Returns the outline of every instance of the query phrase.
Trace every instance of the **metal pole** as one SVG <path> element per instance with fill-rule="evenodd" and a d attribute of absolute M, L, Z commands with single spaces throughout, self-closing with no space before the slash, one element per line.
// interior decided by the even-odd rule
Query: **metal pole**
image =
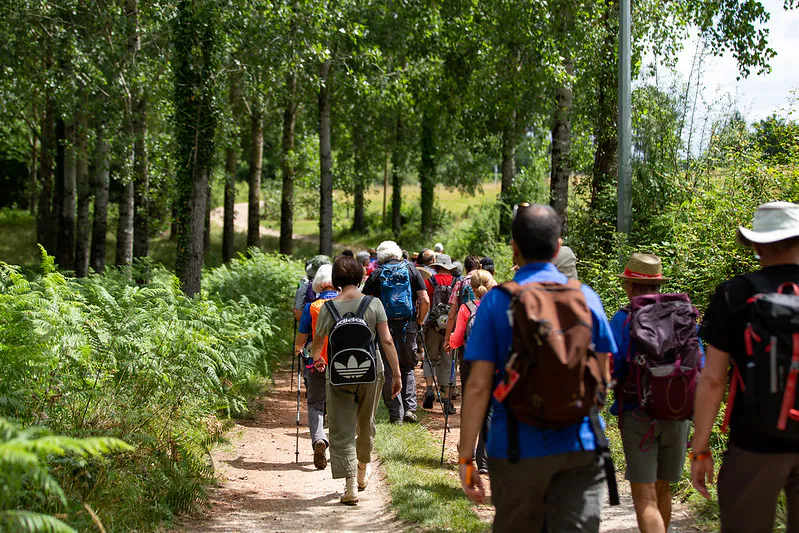
<path fill-rule="evenodd" d="M 619 148 L 618 167 L 618 216 L 617 229 L 619 233 L 629 235 L 631 228 L 631 180 L 632 176 L 631 161 L 631 0 L 620 0 L 619 7 L 620 11 L 619 64 L 618 106 L 618 144 Z"/>

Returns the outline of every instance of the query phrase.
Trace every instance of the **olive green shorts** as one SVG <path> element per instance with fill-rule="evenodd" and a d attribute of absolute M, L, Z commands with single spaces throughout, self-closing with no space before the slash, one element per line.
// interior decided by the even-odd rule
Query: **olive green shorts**
<path fill-rule="evenodd" d="M 686 454 L 690 421 L 654 421 L 643 409 L 623 412 L 622 429 L 622 440 L 627 466 L 625 475 L 627 480 L 633 483 L 653 483 L 657 481 L 678 482 L 682 477 Z"/>

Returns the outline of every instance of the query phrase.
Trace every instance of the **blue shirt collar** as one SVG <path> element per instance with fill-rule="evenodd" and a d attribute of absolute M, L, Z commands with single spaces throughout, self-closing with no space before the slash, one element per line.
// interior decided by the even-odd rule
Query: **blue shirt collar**
<path fill-rule="evenodd" d="M 327 290 L 320 293 L 319 292 L 318 298 L 321 299 L 328 299 L 336 297 L 338 294 L 338 292 L 334 290 Z"/>
<path fill-rule="evenodd" d="M 554 264 L 550 262 L 531 262 L 522 267 L 519 268 L 514 276 L 514 280 L 515 278 L 527 276 L 540 272 L 546 272 L 557 273 L 559 272 Z"/>

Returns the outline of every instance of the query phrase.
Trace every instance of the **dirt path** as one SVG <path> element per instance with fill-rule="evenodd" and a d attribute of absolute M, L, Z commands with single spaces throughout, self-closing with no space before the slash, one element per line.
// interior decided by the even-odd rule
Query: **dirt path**
<path fill-rule="evenodd" d="M 246 233 L 248 225 L 247 220 L 248 208 L 248 204 L 246 203 L 238 203 L 234 205 L 234 231 Z M 224 219 L 224 207 L 217 207 L 211 211 L 210 215 L 212 224 L 222 227 Z M 279 230 L 261 225 L 260 231 L 262 236 L 267 236 L 279 238 L 280 234 Z M 314 243 L 318 243 L 318 236 L 313 236 L 293 234 L 293 240 Z M 333 246 L 338 246 L 335 242 Z"/>
<path fill-rule="evenodd" d="M 283 369 L 275 375 L 275 388 L 265 397 L 266 409 L 259 412 L 254 420 L 238 423 L 230 435 L 230 444 L 217 449 L 211 454 L 221 483 L 210 493 L 210 508 L 205 517 L 183 519 L 175 531 L 192 533 L 209 532 L 324 531 L 383 531 L 401 528 L 389 508 L 388 492 L 378 462 L 373 462 L 374 474 L 367 490 L 360 493 L 360 504 L 352 507 L 339 504 L 339 497 L 343 491 L 344 480 L 333 480 L 329 468 L 320 472 L 313 467 L 305 399 L 303 393 L 300 438 L 300 462 L 295 464 L 296 392 L 289 392 L 291 371 Z"/>
<path fill-rule="evenodd" d="M 625 481 L 623 472 L 617 472 L 617 476 L 620 495 L 620 505 L 613 507 L 606 504 L 603 509 L 600 529 L 600 533 L 635 533 L 639 531 L 630 492 L 629 484 Z M 696 533 L 700 531 L 693 527 L 694 520 L 692 519 L 687 505 L 675 502 L 672 515 L 672 523 L 669 529 L 669 533 Z M 450 428 L 447 436 L 445 456 L 445 461 L 454 466 L 457 462 L 457 446 L 460 436 L 460 417 L 459 414 L 450 417 Z M 437 404 L 434 410 L 430 411 L 423 423 L 438 440 L 443 437 L 444 417 L 442 409 Z M 493 517 L 493 508 L 489 505 L 477 507 L 478 516 L 489 522 Z M 419 392 L 419 406 L 424 389 L 421 370 L 417 368 L 417 380 Z M 455 399 L 454 404 L 460 414 L 461 401 Z"/>

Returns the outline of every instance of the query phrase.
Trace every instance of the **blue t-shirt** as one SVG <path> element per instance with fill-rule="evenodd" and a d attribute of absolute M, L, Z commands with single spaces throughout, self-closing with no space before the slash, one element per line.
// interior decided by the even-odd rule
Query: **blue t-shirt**
<path fill-rule="evenodd" d="M 474 322 L 464 358 L 473 361 L 488 361 L 494 364 L 496 369 L 503 369 L 510 355 L 512 342 L 512 328 L 509 321 L 508 312 L 511 297 L 503 291 L 493 289 L 483 298 Z M 519 422 L 519 449 L 521 458 L 530 458 L 595 449 L 595 438 L 587 417 L 581 423 L 558 429 L 543 429 Z M 593 328 L 592 341 L 597 353 L 616 353 L 616 346 L 599 296 L 589 287 L 583 284 L 582 289 L 593 318 Z M 492 397 L 493 412 L 487 446 L 489 457 L 506 459 L 508 450 L 507 414 L 503 406 Z M 568 278 L 557 270 L 553 264 L 536 262 L 526 265 L 518 270 L 514 278 L 518 283 L 547 282 L 567 283 Z"/>
<path fill-rule="evenodd" d="M 618 349 L 614 356 L 614 363 L 613 378 L 618 381 L 626 377 L 629 372 L 629 364 L 628 360 L 630 348 L 630 336 L 629 311 L 625 309 L 621 309 L 615 314 L 611 320 L 610 325 Z M 624 406 L 624 412 L 635 410 L 639 405 L 637 401 L 629 400 Z M 610 409 L 610 413 L 615 416 L 619 416 L 619 399 L 615 398 L 614 402 Z M 700 341 L 700 349 L 703 355 L 700 361 L 700 366 L 704 368 L 704 350 Z M 697 333 L 699 327 L 697 324 Z"/>
<path fill-rule="evenodd" d="M 309 303 L 304 306 L 298 328 L 298 332 L 304 334 L 309 335 L 309 342 L 311 341 L 312 333 L 312 319 L 310 311 L 311 304 Z M 319 294 L 317 299 L 326 299 L 324 300 L 335 298 L 338 294 L 338 292 L 334 290 L 328 290 Z"/>

